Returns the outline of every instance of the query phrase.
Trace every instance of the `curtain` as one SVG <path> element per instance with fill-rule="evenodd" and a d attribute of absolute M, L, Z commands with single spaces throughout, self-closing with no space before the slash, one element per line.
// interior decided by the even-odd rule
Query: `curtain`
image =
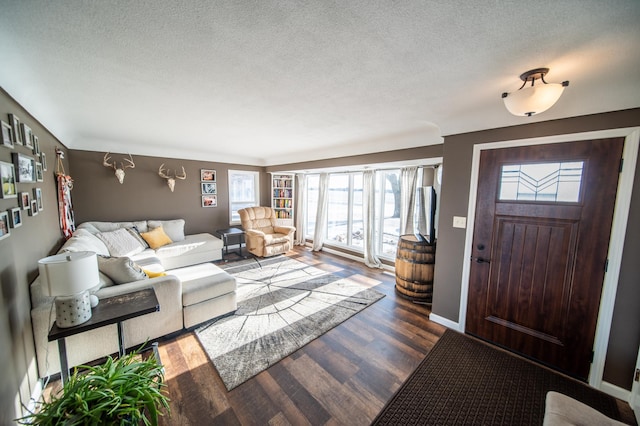
<path fill-rule="evenodd" d="M 410 234 L 414 234 L 414 215 L 415 197 L 417 184 L 418 166 L 413 166 L 411 167 L 405 167 L 401 169 L 401 177 L 400 190 L 401 194 L 400 215 L 401 220 L 400 229 L 400 235 Z"/>
<path fill-rule="evenodd" d="M 316 220 L 314 233 L 312 251 L 320 251 L 323 245 L 325 232 L 325 226 L 327 218 L 328 199 L 329 173 L 320 173 L 319 184 L 318 209 L 316 215 Z"/>
<path fill-rule="evenodd" d="M 375 252 L 375 171 L 371 170 L 367 170 L 363 172 L 363 197 L 362 201 L 364 237 L 363 241 L 364 245 L 364 261 L 367 266 L 380 268 L 382 265 Z"/>
<path fill-rule="evenodd" d="M 295 245 L 305 245 L 305 237 L 306 231 L 305 227 L 306 223 L 306 207 L 307 201 L 306 174 L 296 174 L 296 217 L 295 224 L 296 230 L 294 242 Z"/>

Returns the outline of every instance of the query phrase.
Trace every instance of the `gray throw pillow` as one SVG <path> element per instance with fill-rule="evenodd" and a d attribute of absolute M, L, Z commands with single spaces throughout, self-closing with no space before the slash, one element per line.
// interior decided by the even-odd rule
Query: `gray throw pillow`
<path fill-rule="evenodd" d="M 116 230 L 107 232 L 101 232 L 96 234 L 97 237 L 104 242 L 108 249 L 110 256 L 116 257 L 129 256 L 142 252 L 145 248 L 126 228 L 121 228 Z"/>
<path fill-rule="evenodd" d="M 174 220 L 151 220 L 147 221 L 149 229 L 154 229 L 161 226 L 167 235 L 173 242 L 177 242 L 182 241 L 185 239 L 184 229 L 185 223 L 184 219 L 178 219 Z"/>
<path fill-rule="evenodd" d="M 123 284 L 148 278 L 144 271 L 129 258 L 127 257 L 108 257 L 98 256 L 98 264 L 100 272 L 106 275 L 116 284 Z"/>

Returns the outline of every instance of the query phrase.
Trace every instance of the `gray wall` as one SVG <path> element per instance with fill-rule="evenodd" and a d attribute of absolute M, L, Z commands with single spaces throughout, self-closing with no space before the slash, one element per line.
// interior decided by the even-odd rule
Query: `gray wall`
<path fill-rule="evenodd" d="M 11 230 L 10 236 L 0 242 L 0 363 L 2 370 L 0 377 L 0 424 L 11 424 L 16 415 L 15 411 L 16 395 L 20 394 L 17 403 L 27 405 L 37 379 L 35 365 L 35 355 L 30 314 L 29 284 L 37 277 L 37 261 L 55 251 L 63 241 L 58 221 L 56 187 L 54 173 L 56 164 L 54 151 L 56 146 L 66 151 L 65 147 L 2 89 L 0 89 L 0 118 L 7 123 L 9 113 L 17 115 L 22 121 L 30 126 L 39 139 L 41 150 L 45 153 L 48 165 L 43 182 L 17 184 L 17 191 L 31 193 L 34 187 L 42 188 L 44 208 L 37 216 L 28 216 L 27 211 L 23 209 L 23 226 Z M 16 146 L 14 150 L 0 146 L 0 161 L 12 162 L 11 153 L 16 152 L 33 156 L 32 151 L 24 146 Z M 18 206 L 18 198 L 0 199 L 0 211 L 5 211 Z M 69 170 L 68 157 L 63 162 L 65 170 Z"/>
<path fill-rule="evenodd" d="M 640 108 L 615 112 L 579 117 L 449 136 L 445 137 L 443 152 L 443 177 L 438 240 L 438 250 L 434 278 L 433 313 L 457 323 L 459 314 L 465 235 L 466 230 L 451 227 L 453 216 L 467 216 L 473 145 L 484 143 L 627 127 L 640 126 Z M 640 288 L 637 284 L 640 273 L 640 249 L 638 241 L 638 225 L 632 218 L 640 216 L 640 188 L 636 171 L 629 226 L 624 244 L 624 253 L 610 340 L 603 380 L 626 389 L 631 389 L 631 381 L 640 342 L 640 311 L 637 307 L 640 302 Z"/>
<path fill-rule="evenodd" d="M 117 181 L 113 169 L 103 166 L 103 159 L 105 152 L 70 150 L 71 173 L 74 180 L 73 200 L 76 224 L 88 221 L 123 221 L 153 219 L 170 219 L 181 218 L 185 219 L 185 232 L 189 234 L 205 232 L 214 233 L 215 230 L 229 227 L 228 201 L 228 170 L 247 170 L 260 172 L 261 205 L 269 205 L 270 176 L 260 167 L 143 156 L 132 156 L 136 167 L 127 169 L 122 185 Z M 218 195 L 218 207 L 201 208 L 200 169 L 215 169 Z M 172 194 L 165 180 L 158 175 L 158 168 L 163 163 L 172 170 L 184 166 L 187 176 L 186 180 L 176 180 L 175 189 Z M 111 153 L 111 159 L 120 162 L 127 155 Z"/>

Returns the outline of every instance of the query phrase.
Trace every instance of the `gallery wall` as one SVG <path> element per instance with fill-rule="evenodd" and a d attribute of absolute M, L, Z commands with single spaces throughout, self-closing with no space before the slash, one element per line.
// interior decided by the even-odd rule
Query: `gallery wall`
<path fill-rule="evenodd" d="M 437 253 L 434 278 L 433 313 L 441 317 L 457 323 L 459 317 L 461 286 L 466 230 L 452 227 L 453 216 L 466 217 L 468 210 L 473 148 L 476 144 L 621 128 L 640 126 L 640 108 L 572 118 L 449 136 L 445 137 L 443 157 L 443 177 Z M 637 278 L 640 274 L 640 248 L 637 227 L 632 218 L 640 217 L 640 186 L 637 168 L 629 216 L 630 220 L 625 241 L 616 243 L 625 244 L 609 346 L 603 380 L 630 391 L 640 339 L 640 315 L 637 306 L 640 294 Z"/>
<path fill-rule="evenodd" d="M 0 241 L 0 362 L 2 369 L 0 376 L 0 424 L 10 424 L 22 405 L 27 405 L 37 382 L 34 346 L 30 316 L 30 306 L 29 285 L 37 275 L 37 261 L 56 251 L 63 241 L 58 219 L 55 175 L 56 163 L 55 149 L 59 148 L 66 153 L 66 148 L 33 117 L 8 95 L 4 90 L 0 88 L 0 119 L 7 123 L 9 119 L 8 114 L 15 114 L 21 121 L 29 126 L 38 138 L 40 149 L 45 155 L 48 170 L 43 173 L 43 182 L 15 184 L 19 193 L 25 192 L 32 194 L 34 188 L 41 188 L 43 196 L 43 209 L 35 216 L 30 216 L 28 210 L 22 210 L 22 225 L 16 228 L 10 228 L 10 235 Z M 16 145 L 13 149 L 0 145 L 0 161 L 12 163 L 12 153 L 19 153 L 36 159 L 33 150 L 23 145 Z M 0 213 L 18 207 L 19 198 L 0 198 Z M 61 163 L 68 172 L 68 155 Z"/>

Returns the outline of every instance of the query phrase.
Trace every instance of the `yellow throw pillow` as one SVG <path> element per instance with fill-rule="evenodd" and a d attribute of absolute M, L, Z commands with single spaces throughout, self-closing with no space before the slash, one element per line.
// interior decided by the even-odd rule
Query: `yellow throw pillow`
<path fill-rule="evenodd" d="M 148 243 L 150 248 L 154 250 L 165 245 L 170 244 L 173 242 L 167 235 L 163 230 L 162 226 L 161 226 L 152 230 L 152 231 L 140 233 L 143 239 Z"/>
<path fill-rule="evenodd" d="M 152 278 L 164 276 L 168 275 L 163 271 L 161 272 L 156 272 L 145 269 L 143 269 L 143 272 L 150 278 Z"/>

